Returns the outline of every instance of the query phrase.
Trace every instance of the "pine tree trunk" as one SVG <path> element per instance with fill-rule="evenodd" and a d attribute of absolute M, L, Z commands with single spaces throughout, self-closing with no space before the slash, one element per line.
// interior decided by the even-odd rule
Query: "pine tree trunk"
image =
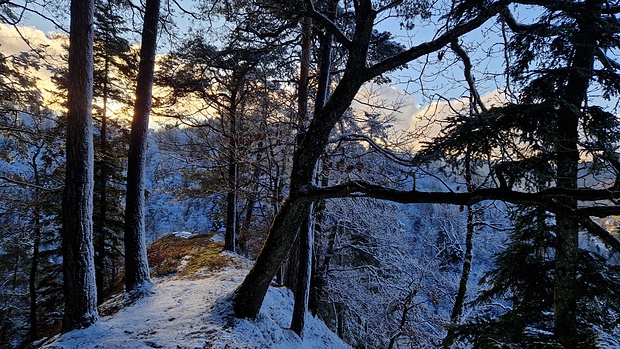
<path fill-rule="evenodd" d="M 256 160 L 256 165 L 253 170 L 252 177 L 253 189 L 247 201 L 246 211 L 241 229 L 239 231 L 239 238 L 238 247 L 242 252 L 247 254 L 248 250 L 248 243 L 253 215 L 259 188 L 260 181 L 261 171 L 259 164 L 261 163 L 262 159 L 261 152 L 258 152 Z M 262 143 L 260 143 L 258 148 L 262 148 Z"/>
<path fill-rule="evenodd" d="M 71 17 L 67 106 L 66 175 L 63 202 L 63 216 L 62 239 L 65 307 L 63 325 L 63 333 L 78 328 L 88 327 L 98 320 L 93 244 L 92 216 L 93 210 L 93 166 L 94 162 L 92 124 L 93 68 L 93 44 L 94 0 L 72 0 L 71 5 Z"/>
<path fill-rule="evenodd" d="M 126 292 L 137 292 L 142 287 L 151 283 L 146 252 L 146 244 L 144 220 L 144 180 L 146 160 L 146 150 L 155 61 L 157 33 L 159 14 L 160 0 L 146 0 L 146 5 L 142 38 L 135 107 L 131 130 L 128 160 L 125 223 L 125 237 Z"/>
<path fill-rule="evenodd" d="M 593 65 L 597 44 L 596 40 L 597 34 L 596 23 L 601 14 L 602 0 L 587 0 L 584 5 L 583 15 L 578 17 L 578 23 L 579 31 L 576 35 L 575 51 L 564 97 L 570 106 L 558 109 L 557 184 L 559 188 L 573 189 L 577 188 L 579 157 L 578 145 L 580 112 L 587 97 L 587 91 L 592 73 Z M 579 226 L 572 218 L 559 213 L 556 217 L 556 233 L 557 237 L 556 248 L 554 299 L 555 334 L 559 342 L 567 349 L 578 348 L 580 339 L 578 330 L 577 309 L 577 297 L 575 291 L 577 287 L 577 270 L 578 238 Z M 575 209 L 578 201 L 568 198 L 557 200 L 568 208 Z"/>
<path fill-rule="evenodd" d="M 97 302 L 98 306 L 103 303 L 105 291 L 106 259 L 106 250 L 105 250 L 107 235 L 106 237 L 107 197 L 108 175 L 108 168 L 107 163 L 108 159 L 107 132 L 107 109 L 108 89 L 109 67 L 109 59 L 105 58 L 105 63 L 103 87 L 103 103 L 99 141 L 101 157 L 99 176 L 95 180 L 95 185 L 99 190 L 99 221 L 94 221 L 95 233 L 94 243 L 95 255 L 95 266 L 97 293 L 98 297 Z"/>
<path fill-rule="evenodd" d="M 228 158 L 228 190 L 227 197 L 226 220 L 226 226 L 224 250 L 236 252 L 237 226 L 237 178 L 238 174 L 237 171 L 238 167 L 236 157 L 236 146 L 235 135 L 231 134 L 230 146 Z M 236 128 L 236 121 L 234 116 L 231 116 L 231 132 Z"/>
<path fill-rule="evenodd" d="M 30 328 L 29 339 L 32 341 L 36 340 L 38 336 L 37 298 L 37 284 L 36 280 L 37 278 L 40 253 L 41 229 L 41 208 L 39 199 L 40 197 L 39 189 L 35 189 L 36 204 L 34 208 L 35 209 L 33 222 L 35 226 L 34 231 L 33 252 L 29 280 L 29 296 L 30 300 L 29 319 Z M 40 182 L 38 179 L 38 174 L 36 170 L 36 164 L 35 167 L 35 182 L 37 186 L 40 186 Z"/>

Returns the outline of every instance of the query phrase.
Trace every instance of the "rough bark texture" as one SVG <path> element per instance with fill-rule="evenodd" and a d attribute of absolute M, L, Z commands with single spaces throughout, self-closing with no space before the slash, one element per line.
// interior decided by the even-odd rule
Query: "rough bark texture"
<path fill-rule="evenodd" d="M 291 251 L 291 255 L 288 272 L 289 278 L 288 286 L 294 291 L 294 308 L 291 323 L 291 329 L 301 337 L 303 336 L 303 331 L 305 323 L 305 315 L 308 305 L 308 301 L 310 278 L 310 273 L 312 261 L 312 239 L 310 238 L 313 233 L 311 223 L 312 208 L 309 208 L 306 218 L 302 224 L 297 235 L 296 243 Z M 305 17 L 302 22 L 302 32 L 300 77 L 298 95 L 298 112 L 300 126 L 308 117 L 308 94 L 311 50 L 312 44 L 312 21 L 310 17 Z"/>
<path fill-rule="evenodd" d="M 130 137 L 130 144 L 128 158 L 127 185 L 124 240 L 125 238 L 126 292 L 137 292 L 141 287 L 151 283 L 146 252 L 146 245 L 144 221 L 144 175 L 146 159 L 146 150 L 155 60 L 157 32 L 159 15 L 160 0 L 147 0 L 144 21 L 137 85 L 136 99 Z"/>
<path fill-rule="evenodd" d="M 228 190 L 227 197 L 225 242 L 224 249 L 232 252 L 236 252 L 237 226 L 237 182 L 238 172 L 237 149 L 237 136 L 236 93 L 232 93 L 232 97 L 229 119 L 229 133 L 228 166 Z"/>
<path fill-rule="evenodd" d="M 570 108 L 561 108 L 558 112 L 558 122 L 557 187 L 564 189 L 577 189 L 579 154 L 578 148 L 580 111 L 587 97 L 587 91 L 592 74 L 593 65 L 597 44 L 597 30 L 595 25 L 601 14 L 602 1 L 598 0 L 586 1 L 581 14 L 577 20 L 580 31 L 576 34 L 575 51 L 564 97 L 569 104 Z M 578 245 L 578 237 L 579 227 L 573 217 L 562 214 L 556 214 L 556 232 L 557 236 L 556 251 L 554 299 L 555 335 L 559 342 L 566 348 L 578 348 L 580 340 L 578 330 L 576 288 Z M 577 205 L 577 199 L 566 198 L 557 200 L 567 208 L 575 209 Z"/>
<path fill-rule="evenodd" d="M 312 213 L 311 205 L 306 215 L 307 218 L 300 228 L 298 236 L 299 244 L 299 254 L 298 281 L 294 293 L 295 300 L 291 324 L 291 329 L 302 338 L 305 322 L 305 316 L 308 305 L 309 298 L 310 276 L 312 265 L 313 236 L 311 215 Z"/>
<path fill-rule="evenodd" d="M 105 287 L 106 261 L 106 249 L 105 249 L 107 237 L 106 231 L 107 223 L 106 219 L 107 215 L 107 196 L 108 178 L 109 172 L 104 160 L 101 166 L 99 178 L 95 178 L 95 187 L 99 192 L 99 221 L 94 220 L 94 230 L 95 268 L 97 292 L 98 297 L 97 302 L 98 305 L 102 304 L 104 300 Z M 107 132 L 107 109 L 108 89 L 109 67 L 109 59 L 105 58 L 103 90 L 103 103 L 99 141 L 100 149 L 103 158 L 107 159 L 108 155 Z"/>
<path fill-rule="evenodd" d="M 92 122 L 93 71 L 94 0 L 73 0 L 71 4 L 71 19 L 68 73 L 66 167 L 66 175 L 63 202 L 63 216 L 62 239 L 65 306 L 63 324 L 63 333 L 78 328 L 88 327 L 98 320 L 96 287 L 94 265 L 92 218 L 93 209 L 94 161 Z"/>
<path fill-rule="evenodd" d="M 302 221 L 306 218 L 308 210 L 310 206 L 310 201 L 298 198 L 293 200 L 287 200 L 283 205 L 275 218 L 266 241 L 257 258 L 257 260 L 250 272 L 236 291 L 236 297 L 234 305 L 234 310 L 237 317 L 255 318 L 259 312 L 263 299 L 272 280 L 289 251 L 295 237 L 295 233 Z"/>

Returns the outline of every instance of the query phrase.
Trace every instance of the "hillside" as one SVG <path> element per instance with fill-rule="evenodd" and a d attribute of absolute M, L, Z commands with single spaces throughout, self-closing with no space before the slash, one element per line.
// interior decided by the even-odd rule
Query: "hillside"
<path fill-rule="evenodd" d="M 73 331 L 44 344 L 43 348 L 55 349 L 66 348 L 121 348 L 125 349 L 142 348 L 331 348 L 350 348 L 328 330 L 323 322 L 308 315 L 306 322 L 307 326 L 303 340 L 289 329 L 293 305 L 292 293 L 285 288 L 271 287 L 259 316 L 255 321 L 234 319 L 231 314 L 230 295 L 243 278 L 251 266 L 251 261 L 235 255 L 219 251 L 222 245 L 217 236 L 207 235 L 192 236 L 186 233 L 180 233 L 175 236 L 169 235 L 155 242 L 148 251 L 153 260 L 154 285 L 149 295 L 125 306 L 129 301 L 123 295 L 109 301 L 104 305 L 102 313 L 114 313 L 103 317 L 99 323 L 87 329 Z"/>

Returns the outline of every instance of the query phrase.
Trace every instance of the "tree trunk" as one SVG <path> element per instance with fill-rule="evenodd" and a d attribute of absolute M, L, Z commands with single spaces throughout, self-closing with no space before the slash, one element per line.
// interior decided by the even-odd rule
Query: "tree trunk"
<path fill-rule="evenodd" d="M 94 267 L 93 236 L 92 225 L 94 176 L 93 171 L 94 162 L 92 122 L 93 70 L 93 44 L 94 0 L 72 0 L 71 5 L 71 19 L 68 74 L 66 166 L 66 175 L 63 199 L 63 216 L 62 239 L 65 307 L 63 325 L 63 333 L 78 328 L 88 327 L 98 320 L 96 288 Z"/>
<path fill-rule="evenodd" d="M 310 201 L 300 198 L 289 198 L 282 206 L 280 210 L 274 219 L 269 234 L 263 247 L 257 258 L 256 263 L 241 285 L 237 288 L 234 306 L 234 310 L 237 317 L 254 318 L 258 315 L 265 294 L 273 278 L 290 249 L 296 234 L 290 232 L 296 232 L 307 215 L 307 211 L 310 206 Z"/>
<path fill-rule="evenodd" d="M 29 280 L 29 291 L 30 303 L 29 318 L 30 328 L 29 339 L 32 341 L 36 340 L 38 336 L 37 300 L 36 275 L 37 277 L 40 249 L 41 230 L 40 227 L 40 214 L 36 212 L 34 236 L 33 252 Z"/>
<path fill-rule="evenodd" d="M 335 240 L 336 236 L 336 230 L 326 232 L 330 235 L 327 236 L 327 245 L 324 254 L 324 258 L 321 264 L 318 263 L 318 255 L 313 270 L 312 268 L 313 274 L 311 278 L 311 284 L 308 308 L 312 311 L 313 315 L 317 315 L 321 302 L 325 295 L 327 287 L 327 280 L 329 268 L 334 251 Z M 318 205 L 322 205 L 320 201 Z"/>
<path fill-rule="evenodd" d="M 587 97 L 587 91 L 592 73 L 593 65 L 597 44 L 596 40 L 597 36 L 596 24 L 601 14 L 602 0 L 587 0 L 584 6 L 582 16 L 577 17 L 579 31 L 576 35 L 575 51 L 564 97 L 570 106 L 558 109 L 557 180 L 558 188 L 577 189 L 579 156 L 578 145 L 580 112 Z M 566 348 L 570 349 L 579 347 L 580 337 L 577 316 L 577 297 L 575 292 L 577 285 L 577 272 L 578 238 L 579 226 L 572 218 L 561 214 L 556 214 L 556 251 L 554 297 L 555 337 Z M 578 206 L 576 199 L 564 198 L 557 200 L 568 208 L 574 209 Z"/>
<path fill-rule="evenodd" d="M 259 152 L 256 161 L 256 165 L 253 170 L 252 177 L 253 189 L 247 201 L 246 211 L 241 229 L 239 231 L 239 238 L 238 247 L 243 253 L 247 254 L 248 250 L 248 243 L 250 231 L 254 210 L 254 208 L 258 194 L 261 173 L 260 164 L 262 160 L 261 152 Z M 262 143 L 260 143 L 258 148 L 262 148 Z"/>
<path fill-rule="evenodd" d="M 236 101 L 234 98 L 231 103 L 233 107 L 231 108 L 229 120 L 229 131 L 228 168 L 228 189 L 227 198 L 225 242 L 224 249 L 232 252 L 236 252 L 237 226 L 237 178 L 238 174 L 237 153 L 237 130 L 236 109 L 235 107 Z"/>
<path fill-rule="evenodd" d="M 313 240 L 312 221 L 310 218 L 312 214 L 311 204 L 306 215 L 306 221 L 302 224 L 298 235 L 299 247 L 298 281 L 294 293 L 295 300 L 291 325 L 291 329 L 302 338 L 305 322 L 305 316 L 308 305 L 309 298 L 310 276 L 312 265 L 312 254 Z"/>
<path fill-rule="evenodd" d="M 40 255 L 41 229 L 41 194 L 40 190 L 41 184 L 35 155 L 33 159 L 33 170 L 35 178 L 35 184 L 37 187 L 35 191 L 34 220 L 33 218 L 34 228 L 33 250 L 29 281 L 29 295 L 30 301 L 29 320 L 30 326 L 29 339 L 32 341 L 36 340 L 38 336 L 37 300 L 37 281 L 36 283 Z"/>
<path fill-rule="evenodd" d="M 109 60 L 106 56 L 105 61 L 103 88 L 103 103 L 100 134 L 99 140 L 101 157 L 100 170 L 100 174 L 94 185 L 99 188 L 99 222 L 94 221 L 95 233 L 94 243 L 95 255 L 95 268 L 97 292 L 97 304 L 99 305 L 103 303 L 105 291 L 106 257 L 106 252 L 105 248 L 107 236 L 106 238 L 107 197 L 108 175 L 108 167 L 106 162 L 108 158 L 107 135 L 107 109 L 108 89 L 109 67 Z"/>
<path fill-rule="evenodd" d="M 298 232 L 296 242 L 291 250 L 291 255 L 288 273 L 290 281 L 287 285 L 294 291 L 294 309 L 290 328 L 302 338 L 305 321 L 305 315 L 308 304 L 309 295 L 310 273 L 312 266 L 312 234 L 311 217 L 312 211 L 311 207 L 307 210 L 307 215 Z M 302 24 L 301 61 L 299 86 L 298 93 L 298 112 L 300 129 L 302 129 L 304 121 L 308 119 L 308 94 L 310 63 L 312 43 L 312 19 L 309 17 L 303 17 Z"/>
<path fill-rule="evenodd" d="M 159 14 L 160 0 L 146 0 L 146 5 L 142 35 L 142 44 L 140 52 L 140 60 L 136 91 L 136 100 L 134 110 L 134 116 L 132 121 L 128 159 L 126 204 L 125 221 L 125 236 L 126 292 L 137 292 L 140 288 L 151 283 L 146 252 L 146 243 L 144 221 L 144 176 L 146 160 L 146 150 L 155 61 L 157 33 Z"/>
<path fill-rule="evenodd" d="M 471 272 L 473 255 L 473 237 L 475 229 L 474 220 L 474 212 L 472 206 L 468 204 L 467 209 L 467 221 L 465 243 L 465 253 L 463 261 L 461 277 L 459 282 L 459 286 L 450 318 L 451 325 L 457 325 L 461 317 L 464 305 L 467 289 L 469 277 Z M 465 181 L 469 192 L 473 189 L 472 182 L 472 169 L 470 151 L 469 146 L 466 151 L 465 160 Z M 453 344 L 453 329 L 449 328 L 446 336 L 443 342 L 443 347 L 448 348 Z M 476 101 L 472 97 L 472 102 Z M 471 91 L 475 91 L 473 87 Z"/>
<path fill-rule="evenodd" d="M 320 56 L 319 64 L 320 62 L 318 84 L 315 103 L 315 115 L 320 113 L 326 102 L 329 92 L 331 77 L 332 55 L 332 45 L 333 35 L 328 31 L 326 31 L 320 41 Z M 336 13 L 338 4 L 338 0 L 329 0 L 327 11 L 327 16 L 330 21 L 335 22 L 336 18 Z"/>
<path fill-rule="evenodd" d="M 366 60 L 373 26 L 374 15 L 370 1 L 362 1 L 358 8 L 359 12 L 356 17 L 356 30 L 352 45 L 355 49 L 351 51 L 344 74 L 342 79 L 323 109 L 319 114 L 314 116 L 300 146 L 296 150 L 293 156 L 293 167 L 291 173 L 291 193 L 272 223 L 268 236 L 258 257 L 253 267 L 237 290 L 234 305 L 234 309 L 236 317 L 254 318 L 258 315 L 262 302 L 272 279 L 291 247 L 296 233 L 304 219 L 311 202 L 302 195 L 305 188 L 312 186 L 315 167 L 318 159 L 323 153 L 328 142 L 330 132 L 349 106 L 365 80 L 365 76 L 361 72 L 365 71 Z"/>

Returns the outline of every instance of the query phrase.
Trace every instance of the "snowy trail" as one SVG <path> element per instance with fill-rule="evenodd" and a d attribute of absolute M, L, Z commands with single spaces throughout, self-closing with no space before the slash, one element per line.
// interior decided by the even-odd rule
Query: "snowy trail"
<path fill-rule="evenodd" d="M 152 293 L 111 316 L 102 318 L 100 322 L 87 329 L 71 331 L 43 348 L 51 349 L 68 349 L 103 348 L 107 349 L 168 348 L 305 348 L 350 348 L 327 329 L 324 323 L 310 316 L 306 318 L 307 326 L 303 341 L 294 333 L 286 328 L 290 325 L 293 304 L 291 292 L 283 288 L 270 288 L 258 319 L 254 321 L 233 319 L 227 312 L 232 308 L 227 298 L 244 277 L 249 267 L 249 262 L 243 261 L 237 266 L 231 265 L 206 277 L 192 280 L 169 278 L 157 279 Z"/>

